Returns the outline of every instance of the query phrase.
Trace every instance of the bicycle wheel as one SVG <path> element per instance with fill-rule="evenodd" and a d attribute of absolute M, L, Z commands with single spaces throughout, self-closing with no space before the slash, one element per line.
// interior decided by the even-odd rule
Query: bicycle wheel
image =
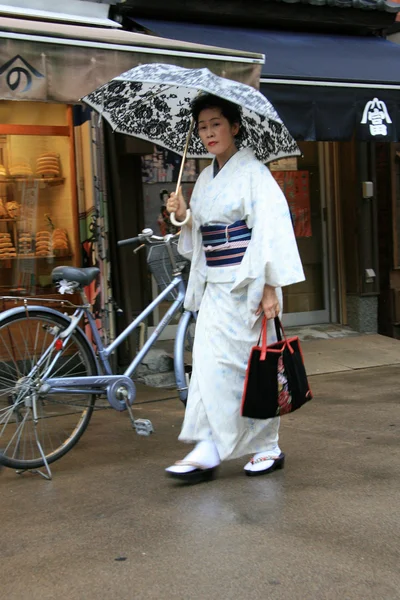
<path fill-rule="evenodd" d="M 74 377 L 96 375 L 98 371 L 95 360 L 87 339 L 79 330 L 75 330 L 65 347 L 59 352 L 55 347 L 55 340 L 59 333 L 68 327 L 69 322 L 63 315 L 35 308 L 28 307 L 26 311 L 12 315 L 0 321 L 0 465 L 18 469 L 34 469 L 45 465 L 40 449 L 39 442 L 48 463 L 52 463 L 63 456 L 75 445 L 86 429 L 91 417 L 96 397 L 90 394 L 38 394 L 41 378 L 50 366 L 49 377 Z M 48 355 L 42 365 L 33 372 L 41 356 L 45 354 L 48 349 Z M 37 415 L 34 420 L 33 409 L 35 404 Z"/>

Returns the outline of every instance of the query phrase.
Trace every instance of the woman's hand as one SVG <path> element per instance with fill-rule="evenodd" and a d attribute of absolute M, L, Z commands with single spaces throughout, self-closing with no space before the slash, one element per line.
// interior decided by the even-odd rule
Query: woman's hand
<path fill-rule="evenodd" d="M 187 205 L 184 199 L 182 192 L 182 188 L 180 186 L 178 194 L 174 192 L 170 194 L 166 206 L 168 213 L 175 212 L 175 218 L 179 221 L 183 221 L 186 216 Z"/>
<path fill-rule="evenodd" d="M 279 315 L 280 311 L 280 305 L 277 297 L 275 288 L 266 284 L 264 288 L 263 296 L 257 311 L 255 315 L 260 315 L 263 311 L 266 319 L 272 319 Z"/>

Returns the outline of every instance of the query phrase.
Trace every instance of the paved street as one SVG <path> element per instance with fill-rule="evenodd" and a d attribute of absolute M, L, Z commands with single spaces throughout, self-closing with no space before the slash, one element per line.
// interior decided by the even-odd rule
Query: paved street
<path fill-rule="evenodd" d="M 28 473 L 21 477 L 5 468 L 0 479 L 2 506 L 2 561 L 1 598 L 12 600 L 44 600 L 64 597 L 70 600 L 113 599 L 207 599 L 288 600 L 323 599 L 394 600 L 400 598 L 400 509 L 398 500 L 400 491 L 400 414 L 399 393 L 400 371 L 399 365 L 314 376 L 311 380 L 316 399 L 297 414 L 283 418 L 282 446 L 288 456 L 285 470 L 260 478 L 246 478 L 242 472 L 243 459 L 224 464 L 216 481 L 192 487 L 182 486 L 164 478 L 163 467 L 182 457 L 183 449 L 176 442 L 183 412 L 177 399 L 169 399 L 171 391 L 158 390 L 147 393 L 148 399 L 165 399 L 138 405 L 136 415 L 152 419 L 157 433 L 149 438 L 139 438 L 130 428 L 128 416 L 107 409 L 96 412 L 89 429 L 75 450 L 53 466 L 54 478 L 50 483 Z"/>

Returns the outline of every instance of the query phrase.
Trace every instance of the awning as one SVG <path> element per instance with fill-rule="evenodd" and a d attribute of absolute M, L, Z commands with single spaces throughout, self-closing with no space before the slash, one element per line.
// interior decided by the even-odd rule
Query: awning
<path fill-rule="evenodd" d="M 7 4 L 0 3 L 0 15 L 2 16 L 26 19 L 37 19 L 43 21 L 51 21 L 67 23 L 84 24 L 94 26 L 120 28 L 120 24 L 108 18 L 109 9 L 109 5 L 101 2 L 93 2 L 85 0 L 53 0 L 50 2 L 40 2 L 33 0 L 8 0 Z"/>
<path fill-rule="evenodd" d="M 67 25 L 7 18 L 0 18 L 0 41 L 1 53 L 0 76 L 0 99 L 15 100 L 29 100 L 70 103 L 78 102 L 80 98 L 121 73 L 139 64 L 159 62 L 188 67 L 207 67 L 217 74 L 258 87 L 263 56 L 257 53 L 160 38 L 143 34 L 105 28 Z"/>
<path fill-rule="evenodd" d="M 400 141 L 400 46 L 380 38 L 270 31 L 137 19 L 140 25 L 156 34 L 201 43 L 216 42 L 243 50 L 262 52 L 265 56 L 261 79 L 261 90 L 273 104 L 293 136 L 298 140 L 350 140 L 354 134 L 358 139 L 367 140 Z"/>

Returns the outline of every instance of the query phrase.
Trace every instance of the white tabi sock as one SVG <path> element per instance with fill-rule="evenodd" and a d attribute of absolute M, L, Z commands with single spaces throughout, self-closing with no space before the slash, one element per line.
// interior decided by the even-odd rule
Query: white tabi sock
<path fill-rule="evenodd" d="M 214 468 L 220 464 L 220 459 L 217 448 L 213 441 L 204 441 L 198 442 L 194 449 L 183 459 L 184 462 L 189 463 L 194 463 L 193 465 L 187 464 L 181 465 L 177 464 L 171 466 L 166 469 L 167 472 L 182 473 L 188 473 L 197 469 L 199 464 L 204 469 Z"/>

